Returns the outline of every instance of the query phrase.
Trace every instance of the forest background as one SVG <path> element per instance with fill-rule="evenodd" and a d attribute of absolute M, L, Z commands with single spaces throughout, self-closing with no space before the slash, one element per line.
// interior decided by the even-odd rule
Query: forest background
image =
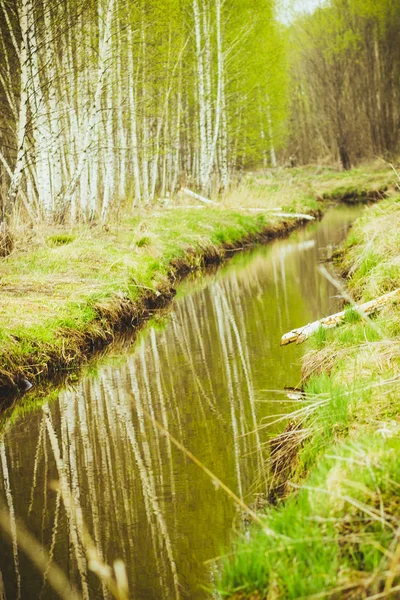
<path fill-rule="evenodd" d="M 398 0 L 331 0 L 319 5 L 315 11 L 284 22 L 278 18 L 280 8 L 274 0 L 75 0 L 0 0 L 0 214 L 4 224 L 17 214 L 32 221 L 67 222 L 109 217 L 110 213 L 150 205 L 160 198 L 173 197 L 183 185 L 212 197 L 237 182 L 244 171 L 293 164 L 340 164 L 345 170 L 365 158 L 390 156 L 399 151 L 400 103 L 400 12 Z"/>

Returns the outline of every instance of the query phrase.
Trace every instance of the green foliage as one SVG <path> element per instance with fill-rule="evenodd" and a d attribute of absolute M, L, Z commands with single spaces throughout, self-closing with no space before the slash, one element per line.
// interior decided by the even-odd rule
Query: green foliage
<path fill-rule="evenodd" d="M 148 246 L 151 244 L 151 240 L 150 237 L 146 236 L 143 236 L 136 241 L 136 246 L 140 248 Z"/>
<path fill-rule="evenodd" d="M 344 319 L 345 323 L 356 323 L 360 321 L 361 319 L 360 313 L 356 310 L 350 305 L 345 308 L 345 314 Z"/>
<path fill-rule="evenodd" d="M 313 335 L 313 344 L 314 342 L 316 348 L 320 349 L 321 348 L 325 345 L 327 338 L 327 329 L 325 329 L 321 325 Z"/>
<path fill-rule="evenodd" d="M 53 247 L 57 247 L 70 244 L 71 243 L 75 240 L 75 236 L 68 234 L 54 234 L 56 235 L 49 236 L 47 239 L 47 243 L 48 245 Z"/>
<path fill-rule="evenodd" d="M 285 121 L 287 113 L 287 94 L 286 43 L 279 24 L 274 18 L 274 1 L 265 0 L 255 3 L 248 0 L 237 2 L 226 3 L 229 13 L 230 29 L 225 33 L 227 47 L 234 46 L 240 38 L 241 54 L 233 65 L 235 75 L 229 85 L 229 95 L 235 99 L 235 111 L 230 118 L 230 138 L 237 148 L 239 165 L 245 168 L 253 168 L 263 163 L 264 156 L 269 158 L 271 144 L 277 149 L 283 146 L 285 133 Z M 239 125 L 244 120 L 246 124 L 245 131 Z M 244 28 L 245 23 L 250 25 Z"/>

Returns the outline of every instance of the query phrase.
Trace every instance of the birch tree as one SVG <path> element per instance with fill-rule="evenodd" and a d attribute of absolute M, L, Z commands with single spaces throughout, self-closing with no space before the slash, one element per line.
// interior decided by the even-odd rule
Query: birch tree
<path fill-rule="evenodd" d="M 247 0 L 236 3 L 231 0 L 142 0 L 127 4 L 119 0 L 62 0 L 55 4 L 45 0 L 17 0 L 16 5 L 0 0 L 0 43 L 4 56 L 0 69 L 0 100 L 5 109 L 0 117 L 0 167 L 5 176 L 0 192 L 4 215 L 22 206 L 28 217 L 48 220 L 108 219 L 119 206 L 131 197 L 132 207 L 155 202 L 160 195 L 173 194 L 184 184 L 211 195 L 227 187 L 232 173 L 240 165 L 249 166 L 263 158 L 266 140 L 261 140 L 260 102 L 253 102 L 255 63 L 262 90 L 257 98 L 264 97 L 268 87 L 268 117 L 265 102 L 261 102 L 264 138 L 275 135 L 276 96 L 270 85 L 271 75 L 270 63 L 263 58 L 264 42 L 270 35 L 272 0 L 261 0 L 260 8 Z"/>

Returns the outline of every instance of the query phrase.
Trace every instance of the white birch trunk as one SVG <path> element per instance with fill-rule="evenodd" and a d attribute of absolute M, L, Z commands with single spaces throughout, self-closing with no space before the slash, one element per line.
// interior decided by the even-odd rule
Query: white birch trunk
<path fill-rule="evenodd" d="M 99 56 L 99 60 L 97 72 L 97 83 L 93 103 L 90 112 L 90 118 L 85 133 L 83 147 L 74 172 L 69 182 L 65 192 L 58 200 L 61 210 L 65 210 L 66 207 L 70 205 L 85 165 L 88 159 L 89 150 L 93 140 L 93 136 L 96 126 L 98 125 L 99 113 L 101 109 L 101 99 L 105 75 L 108 68 L 108 59 L 111 43 L 111 34 L 114 4 L 114 0 L 108 0 L 105 21 L 104 33 L 100 43 Z"/>
<path fill-rule="evenodd" d="M 51 197 L 54 198 L 60 194 L 62 183 L 60 136 L 61 132 L 60 127 L 59 114 L 60 108 L 56 85 L 57 80 L 56 65 L 56 54 L 54 51 L 52 38 L 55 34 L 51 18 L 51 6 L 44 0 L 43 4 L 44 10 L 45 36 L 45 63 L 47 67 L 48 108 L 50 133 L 49 140 L 50 145 L 49 152 L 49 157 L 51 169 Z"/>
<path fill-rule="evenodd" d="M 213 122 L 212 117 L 212 61 L 211 42 L 210 19 L 207 13 L 207 5 L 203 2 L 203 8 L 202 17 L 204 46 L 202 54 L 204 55 L 204 61 L 203 63 L 204 67 L 205 101 L 206 123 L 206 133 L 207 147 L 206 152 L 208 158 L 211 150 L 213 133 L 212 132 L 212 126 Z"/>
<path fill-rule="evenodd" d="M 157 118 L 157 131 L 155 141 L 154 155 L 153 157 L 151 173 L 151 184 L 149 198 L 150 201 L 154 199 L 157 181 L 159 161 L 160 147 L 160 141 L 163 124 L 164 121 L 162 117 Z"/>
<path fill-rule="evenodd" d="M 113 81 L 111 69 L 109 69 L 106 93 L 106 120 L 105 129 L 106 135 L 105 170 L 104 193 L 102 211 L 102 220 L 106 219 L 108 214 L 110 201 L 114 192 L 115 164 L 115 150 L 114 143 L 113 120 Z M 110 51 L 110 60 L 112 64 L 112 56 Z"/>
<path fill-rule="evenodd" d="M 29 101 L 31 109 L 31 118 L 36 157 L 36 184 L 40 206 L 44 213 L 45 219 L 49 219 L 52 213 L 53 205 L 51 190 L 51 167 L 50 163 L 51 135 L 49 125 L 47 109 L 41 81 L 38 43 L 36 31 L 36 17 L 33 2 L 28 0 L 28 42 L 29 52 L 28 59 L 30 79 L 29 80 Z"/>
<path fill-rule="evenodd" d="M 221 92 L 221 132 L 219 148 L 219 163 L 221 179 L 221 185 L 224 191 L 228 188 L 230 176 L 229 172 L 228 159 L 228 135 L 227 114 L 226 110 L 225 87 L 223 81 Z"/>
<path fill-rule="evenodd" d="M 117 71 L 116 83 L 117 95 L 117 126 L 116 143 L 118 147 L 118 154 L 119 158 L 118 165 L 118 199 L 124 199 L 126 192 L 126 178 L 127 180 L 126 167 L 127 162 L 126 157 L 127 153 L 126 146 L 127 146 L 126 131 L 124 121 L 123 96 L 123 89 L 125 80 L 123 76 L 123 50 L 121 42 L 121 33 L 120 28 L 118 28 L 117 35 L 117 49 L 116 53 Z"/>
<path fill-rule="evenodd" d="M 12 542 L 14 565 L 17 586 L 16 595 L 16 600 L 21 600 L 21 581 L 18 546 L 16 517 L 10 482 L 8 466 L 5 446 L 4 439 L 1 439 L 0 444 L 0 460 L 2 468 L 4 489 L 7 501 L 10 523 L 10 530 Z"/>
<path fill-rule="evenodd" d="M 273 127 L 271 115 L 270 104 L 269 98 L 268 97 L 267 106 L 268 130 L 269 134 L 270 146 L 270 154 L 272 168 L 277 166 L 277 162 L 274 144 L 273 135 Z"/>
<path fill-rule="evenodd" d="M 215 125 L 208 157 L 207 171 L 206 184 L 208 189 L 210 185 L 210 179 L 216 156 L 217 143 L 219 135 L 222 109 L 222 93 L 224 70 L 224 60 L 222 48 L 221 19 L 221 0 L 215 0 L 216 14 L 217 45 L 218 67 L 218 72 L 217 95 L 215 113 Z"/>
<path fill-rule="evenodd" d="M 130 123 L 131 133 L 131 150 L 133 167 L 133 171 L 135 187 L 135 200 L 139 205 L 141 202 L 141 185 L 140 168 L 138 150 L 137 119 L 136 98 L 134 71 L 134 53 L 132 27 L 129 27 L 128 50 L 129 78 L 128 84 L 129 88 Z"/>
<path fill-rule="evenodd" d="M 6 213 L 8 213 L 13 209 L 23 174 L 26 157 L 25 141 L 26 137 L 28 98 L 28 80 L 29 76 L 28 69 L 28 20 L 29 0 L 23 0 L 21 5 L 19 17 L 22 37 L 21 48 L 19 53 L 20 59 L 20 100 L 17 130 L 17 157 L 15 167 L 11 179 L 6 202 Z"/>
<path fill-rule="evenodd" d="M 172 167 L 171 194 L 175 194 L 174 193 L 177 187 L 179 174 L 180 154 L 180 149 L 181 133 L 180 129 L 181 125 L 182 99 L 182 63 L 181 61 L 180 66 L 178 88 L 177 101 L 176 116 L 176 120 L 174 126 L 175 135 L 174 136 L 174 142 L 172 163 Z"/>
<path fill-rule="evenodd" d="M 143 191 L 144 203 L 147 204 L 149 200 L 149 170 L 148 172 L 149 164 L 148 160 L 149 144 L 149 135 L 147 111 L 148 110 L 147 83 L 146 79 L 147 73 L 146 62 L 147 58 L 146 54 L 147 54 L 145 34 L 145 26 L 144 15 L 142 21 L 141 39 L 142 59 L 142 102 L 143 106 L 142 143 L 142 171 Z"/>
<path fill-rule="evenodd" d="M 205 191 L 207 187 L 207 143 L 206 120 L 206 104 L 204 74 L 204 69 L 202 51 L 201 26 L 201 21 L 199 8 L 197 0 L 193 0 L 193 9 L 195 30 L 196 48 L 197 72 L 197 87 L 199 107 L 199 181 L 200 187 Z"/>

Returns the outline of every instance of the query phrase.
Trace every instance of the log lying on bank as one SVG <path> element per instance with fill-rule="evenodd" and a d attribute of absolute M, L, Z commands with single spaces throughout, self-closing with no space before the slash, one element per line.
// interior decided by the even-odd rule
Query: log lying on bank
<path fill-rule="evenodd" d="M 251 212 L 268 212 L 273 216 L 277 216 L 285 218 L 291 218 L 308 220 L 310 221 L 315 220 L 315 217 L 311 215 L 302 213 L 291 213 L 283 212 L 281 207 L 270 208 L 252 207 L 234 207 L 234 210 L 241 210 Z"/>
<path fill-rule="evenodd" d="M 302 327 L 293 330 L 287 333 L 282 336 L 280 345 L 283 346 L 292 343 L 302 343 L 321 327 L 325 329 L 336 327 L 344 322 L 346 311 L 342 311 L 321 319 Z M 369 315 L 381 309 L 391 300 L 400 294 L 400 288 L 395 290 L 368 302 L 354 307 L 354 310 L 358 312 L 362 315 Z"/>
<path fill-rule="evenodd" d="M 286 218 L 293 218 L 298 219 L 311 220 L 309 221 L 315 220 L 315 217 L 311 215 L 307 214 L 299 213 L 295 213 L 275 212 L 276 216 L 278 216 Z"/>
<path fill-rule="evenodd" d="M 213 205 L 217 205 L 217 202 L 216 202 L 205 197 L 192 191 L 187 188 L 182 188 L 182 192 L 191 197 L 206 204 Z"/>
<path fill-rule="evenodd" d="M 239 210 L 253 212 L 273 212 L 275 213 L 279 211 L 282 211 L 281 207 L 268 208 L 256 207 L 234 207 L 235 210 Z M 278 213 L 281 214 L 280 212 Z"/>

